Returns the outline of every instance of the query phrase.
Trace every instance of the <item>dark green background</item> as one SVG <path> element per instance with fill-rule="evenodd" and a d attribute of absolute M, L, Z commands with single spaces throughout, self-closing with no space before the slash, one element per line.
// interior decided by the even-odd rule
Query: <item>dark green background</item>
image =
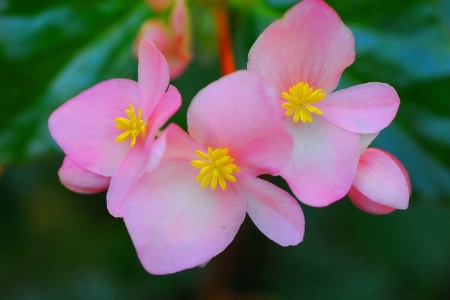
<path fill-rule="evenodd" d="M 402 161 L 410 173 L 413 190 L 409 209 L 384 216 L 374 216 L 361 212 L 346 199 L 322 209 L 303 207 L 306 219 L 305 241 L 296 247 L 283 248 L 265 238 L 248 219 L 232 245 L 204 268 L 198 268 L 167 276 L 153 276 L 145 272 L 138 260 L 122 220 L 111 217 L 106 211 L 104 194 L 86 196 L 70 192 L 61 185 L 56 174 L 64 156 L 48 134 L 47 119 L 52 110 L 79 92 L 105 79 L 117 77 L 136 79 L 137 62 L 131 57 L 131 45 L 141 22 L 153 14 L 142 1 L 97 0 L 93 1 L 64 1 L 0 0 L 0 164 L 4 169 L 0 179 L 0 299 L 364 299 L 450 299 L 450 1 L 357 0 L 329 1 L 356 37 L 357 55 L 355 63 L 345 71 L 339 88 L 372 81 L 388 82 L 397 90 L 402 101 L 396 120 L 378 136 L 373 145 L 391 152 Z M 214 28 L 210 1 L 189 1 L 193 22 L 195 59 L 184 75 L 172 83 L 182 92 L 184 104 L 173 120 L 184 127 L 186 109 L 190 100 L 199 90 L 220 76 L 217 60 Z M 237 67 L 245 68 L 248 49 L 262 30 L 296 1 L 240 1 L 228 2 Z"/>

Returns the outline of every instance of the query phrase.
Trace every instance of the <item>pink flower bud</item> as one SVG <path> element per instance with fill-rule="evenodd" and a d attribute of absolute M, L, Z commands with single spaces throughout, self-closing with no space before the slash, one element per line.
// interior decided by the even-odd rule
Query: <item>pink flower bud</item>
<path fill-rule="evenodd" d="M 361 155 L 354 182 L 348 194 L 349 198 L 357 207 L 366 212 L 373 214 L 386 214 L 398 209 L 407 209 L 411 192 L 411 186 L 408 173 L 398 159 L 391 154 L 379 149 L 369 148 Z"/>
<path fill-rule="evenodd" d="M 190 27 L 188 10 L 183 0 L 177 0 L 171 12 L 170 19 L 170 25 L 158 19 L 152 19 L 148 20 L 142 24 L 135 42 L 135 52 L 136 54 L 140 39 L 147 39 L 153 42 L 158 49 L 162 52 L 168 62 L 170 78 L 172 79 L 180 76 L 192 59 L 191 31 Z"/>

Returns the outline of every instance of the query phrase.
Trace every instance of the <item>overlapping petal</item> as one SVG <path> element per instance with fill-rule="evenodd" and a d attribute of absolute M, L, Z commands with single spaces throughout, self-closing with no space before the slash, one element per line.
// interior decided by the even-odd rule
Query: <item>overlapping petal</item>
<path fill-rule="evenodd" d="M 140 46 L 138 52 L 139 59 L 138 72 L 138 79 L 144 119 L 147 119 L 158 105 L 161 99 L 169 85 L 169 68 L 166 60 L 160 51 L 148 40 L 143 39 L 140 43 Z"/>
<path fill-rule="evenodd" d="M 161 157 L 163 153 L 155 153 L 158 151 L 162 152 L 160 143 L 155 145 L 152 138 L 148 138 L 146 143 L 138 143 L 121 164 L 111 180 L 111 184 L 107 196 L 107 203 L 110 214 L 116 217 L 123 217 L 123 212 L 125 201 L 124 196 L 130 187 L 146 169 L 147 164 L 159 164 L 157 156 Z M 178 110 L 181 105 L 181 96 L 178 90 L 174 87 L 170 85 L 168 90 L 164 95 L 150 117 L 147 126 L 147 132 L 148 136 L 153 137 L 156 133 L 173 114 Z M 153 161 L 151 163 L 149 159 Z"/>
<path fill-rule="evenodd" d="M 140 107 L 139 89 L 136 82 L 125 79 L 112 79 L 98 84 L 86 90 L 68 101 L 52 113 L 49 119 L 49 128 L 52 136 L 65 153 L 74 161 L 82 167 L 90 171 L 110 178 L 130 149 L 129 143 L 116 143 L 116 137 L 122 132 L 115 127 L 114 120 L 123 115 L 126 108 L 131 104 L 136 107 Z"/>
<path fill-rule="evenodd" d="M 283 246 L 296 245 L 303 240 L 305 222 L 303 213 L 297 200 L 293 198 L 290 194 L 278 187 L 268 182 L 261 179 L 247 176 L 239 176 L 239 180 L 236 185 L 241 193 L 247 204 L 247 212 L 254 223 L 264 234 L 272 240 Z"/>
<path fill-rule="evenodd" d="M 125 198 L 126 193 L 142 174 L 145 170 L 145 163 L 149 151 L 149 146 L 145 147 L 144 143 L 138 143 L 129 153 L 121 163 L 111 180 L 110 186 L 107 193 L 107 207 L 110 214 L 115 217 L 123 217 L 124 212 Z"/>
<path fill-rule="evenodd" d="M 157 107 L 155 109 L 150 117 L 148 124 L 149 132 L 154 132 L 158 130 L 168 121 L 170 117 L 174 115 L 177 110 L 181 107 L 181 96 L 178 90 L 174 86 L 170 85 L 167 91 L 163 96 Z"/>
<path fill-rule="evenodd" d="M 200 184 L 195 181 L 198 171 L 191 166 L 189 159 L 172 157 L 174 153 L 169 151 L 160 164 L 153 172 L 146 173 L 133 187 L 127 195 L 128 200 L 125 211 L 124 220 L 142 263 L 147 271 L 154 274 L 166 274 L 197 266 L 205 263 L 225 249 L 232 241 L 245 217 L 245 206 L 238 198 L 235 191 L 231 188 L 224 191 L 219 189 L 213 191 L 209 188 L 201 188 Z M 184 153 L 191 153 L 195 155 L 195 143 L 186 142 L 190 138 L 177 129 L 170 129 L 169 135 L 166 139 L 168 150 L 178 146 L 184 147 Z M 178 148 L 175 153 L 181 154 Z"/>
<path fill-rule="evenodd" d="M 304 82 L 317 89 L 321 88 L 325 93 L 331 92 L 337 85 L 343 70 L 354 61 L 355 53 L 354 39 L 352 33 L 343 23 L 334 10 L 321 0 L 304 0 L 287 11 L 284 17 L 268 26 L 255 42 L 249 53 L 248 69 L 258 73 L 274 85 L 281 98 L 281 93 L 299 82 Z"/>
<path fill-rule="evenodd" d="M 204 146 L 216 148 L 224 147 L 229 148 L 237 164 L 248 171 L 257 174 L 266 173 L 277 174 L 287 162 L 291 154 L 292 144 L 291 138 L 283 127 L 280 115 L 281 108 L 271 100 L 275 95 L 273 89 L 269 88 L 263 80 L 252 73 L 245 71 L 239 71 L 220 79 L 199 92 L 192 102 L 188 110 L 188 129 L 191 135 Z"/>
<path fill-rule="evenodd" d="M 107 189 L 110 183 L 110 177 L 102 176 L 89 171 L 81 167 L 68 157 L 66 156 L 61 167 L 58 172 L 58 175 L 62 184 L 70 190 L 78 193 L 87 194 L 96 193 L 104 191 Z"/>
<path fill-rule="evenodd" d="M 400 100 L 395 90 L 389 85 L 382 83 L 367 83 L 340 90 L 335 92 L 326 97 L 323 101 L 317 103 L 316 106 L 323 112 L 322 117 L 332 123 L 348 131 L 359 133 L 373 133 L 378 132 L 386 127 L 394 118 L 398 110 Z"/>
<path fill-rule="evenodd" d="M 298 124 L 286 119 L 287 127 L 294 138 L 294 147 L 291 160 L 281 174 L 299 200 L 306 204 L 313 206 L 326 206 L 345 196 L 350 188 L 355 175 L 359 157 L 361 152 L 361 143 L 360 138 L 357 134 L 346 131 L 318 117 L 311 123 Z"/>
<path fill-rule="evenodd" d="M 143 22 L 141 26 L 135 40 L 134 45 L 134 55 L 138 58 L 138 51 L 141 40 L 145 39 L 150 41 L 163 53 L 168 51 L 172 47 L 173 41 L 173 37 L 170 30 L 167 26 L 162 20 L 158 19 L 150 19 Z"/>
<path fill-rule="evenodd" d="M 164 156 L 165 160 L 190 160 L 198 158 L 194 151 L 199 150 L 205 150 L 204 146 L 200 144 L 196 141 L 177 125 L 175 124 L 169 124 L 169 125 L 158 138 L 155 143 L 154 149 L 160 149 L 160 157 Z"/>
<path fill-rule="evenodd" d="M 375 214 L 377 212 L 364 204 L 369 200 L 377 204 L 397 209 L 405 209 L 408 207 L 410 192 L 410 186 L 408 174 L 399 161 L 394 157 L 388 153 L 378 149 L 372 148 L 368 148 L 361 156 L 353 185 L 354 189 L 364 196 L 364 198 L 353 192 L 349 194 L 352 201 L 358 204 L 362 209 Z"/>
<path fill-rule="evenodd" d="M 349 192 L 348 195 L 353 204 L 361 210 L 366 212 L 369 213 L 377 215 L 387 214 L 392 212 L 396 210 L 395 208 L 383 205 L 375 202 L 370 199 L 364 195 L 354 187 L 352 187 Z"/>

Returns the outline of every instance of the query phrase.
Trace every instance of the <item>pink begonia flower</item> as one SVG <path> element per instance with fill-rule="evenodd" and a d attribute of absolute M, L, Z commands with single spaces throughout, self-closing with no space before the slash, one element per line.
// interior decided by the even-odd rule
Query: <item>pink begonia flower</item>
<path fill-rule="evenodd" d="M 375 148 L 367 148 L 361 156 L 353 184 L 348 194 L 349 198 L 357 207 L 366 212 L 373 214 L 386 214 L 398 209 L 407 209 L 411 192 L 411 186 L 408 173 L 404 167 L 396 157 L 389 153 Z"/>
<path fill-rule="evenodd" d="M 181 105 L 181 97 L 177 89 L 169 84 L 168 66 L 163 56 L 151 42 L 142 40 L 139 50 L 138 83 L 128 79 L 113 79 L 102 82 L 84 91 L 68 101 L 53 112 L 49 119 L 49 128 L 52 136 L 65 153 L 67 157 L 63 166 L 60 171 L 60 176 L 64 184 L 72 189 L 87 192 L 104 188 L 107 180 L 111 178 L 110 188 L 108 194 L 108 208 L 111 214 L 117 217 L 122 215 L 122 197 L 128 187 L 139 175 L 139 166 L 144 156 L 143 150 L 148 143 L 152 143 L 154 136 L 159 129 Z M 94 179 L 93 186 L 86 186 L 84 179 L 77 176 L 88 176 Z"/>
<path fill-rule="evenodd" d="M 394 89 L 387 84 L 379 83 L 371 83 L 363 84 L 331 93 L 337 86 L 343 70 L 354 61 L 355 53 L 354 37 L 333 9 L 321 0 L 304 0 L 286 12 L 285 17 L 270 24 L 258 38 L 249 52 L 248 69 L 266 79 L 268 83 L 276 89 L 278 95 L 272 100 L 285 109 L 281 116 L 284 120 L 284 125 L 294 139 L 294 148 L 291 160 L 281 174 L 300 201 L 313 206 L 325 206 L 345 196 L 350 188 L 354 178 L 361 150 L 361 138 L 359 134 L 374 134 L 386 127 L 393 119 L 399 107 L 399 99 Z"/>
<path fill-rule="evenodd" d="M 298 202 L 285 191 L 257 176 L 264 173 L 277 174 L 288 160 L 291 152 L 292 141 L 276 117 L 278 108 L 269 100 L 275 94 L 260 78 L 246 71 L 238 71 L 211 84 L 197 94 L 187 112 L 189 135 L 176 125 L 170 124 L 155 142 L 152 156 L 163 155 L 158 164 L 140 178 L 127 193 L 124 220 L 141 262 L 147 271 L 154 274 L 166 274 L 202 265 L 221 252 L 232 242 L 247 212 L 257 227 L 268 237 L 283 246 L 295 245 L 302 241 L 304 232 L 304 217 Z"/>
<path fill-rule="evenodd" d="M 136 38 L 135 49 L 137 49 L 141 39 L 148 39 L 154 43 L 167 59 L 169 66 L 169 72 L 171 80 L 181 75 L 191 61 L 192 57 L 191 31 L 189 13 L 184 0 L 176 0 L 170 16 L 170 26 L 166 25 L 166 23 L 158 19 L 152 19 L 143 23 Z"/>

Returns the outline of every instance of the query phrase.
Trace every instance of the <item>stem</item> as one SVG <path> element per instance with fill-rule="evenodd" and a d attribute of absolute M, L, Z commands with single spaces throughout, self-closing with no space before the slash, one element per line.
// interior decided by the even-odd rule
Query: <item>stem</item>
<path fill-rule="evenodd" d="M 218 40 L 218 45 L 219 59 L 221 67 L 222 75 L 224 76 L 233 72 L 236 70 L 233 53 L 231 40 L 229 30 L 228 17 L 228 13 L 226 8 L 224 2 L 220 1 L 214 8 L 214 15 L 216 23 L 217 36 Z"/>

